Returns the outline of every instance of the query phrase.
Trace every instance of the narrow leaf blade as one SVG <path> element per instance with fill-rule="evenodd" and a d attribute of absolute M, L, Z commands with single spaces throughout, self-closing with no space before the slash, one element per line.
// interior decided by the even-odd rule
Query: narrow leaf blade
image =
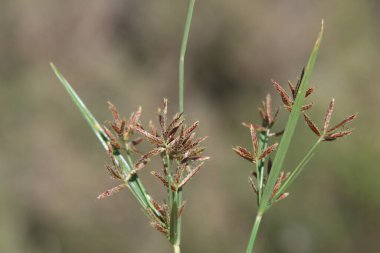
<path fill-rule="evenodd" d="M 52 62 L 50 65 L 53 70 L 55 74 L 70 96 L 73 101 L 80 111 L 101 143 L 104 148 L 108 151 L 108 147 L 109 139 L 101 126 L 74 90 L 69 83 Z M 152 206 L 149 200 L 150 196 L 146 192 L 137 175 L 133 180 L 129 180 L 127 184 L 132 193 L 138 201 L 145 209 L 150 206 L 157 216 L 160 217 L 157 210 Z M 114 155 L 116 160 L 123 168 L 126 174 L 129 174 L 132 170 L 131 166 L 127 163 L 124 157 L 120 155 Z"/>
<path fill-rule="evenodd" d="M 101 126 L 80 98 L 76 93 L 69 83 L 65 78 L 59 71 L 56 66 L 52 63 L 50 63 L 50 65 L 54 72 L 57 77 L 68 93 L 73 101 L 80 111 L 82 115 L 86 120 L 94 132 L 105 149 L 108 150 L 107 141 L 109 141 Z"/>
<path fill-rule="evenodd" d="M 310 56 L 305 70 L 305 73 L 299 88 L 297 94 L 293 107 L 286 125 L 284 134 L 281 141 L 273 163 L 272 169 L 260 204 L 259 211 L 262 215 L 266 210 L 269 202 L 270 196 L 273 190 L 278 176 L 283 166 L 284 161 L 291 141 L 300 115 L 301 109 L 305 95 L 309 85 L 311 76 L 317 57 L 323 35 L 323 20 L 320 32 Z"/>

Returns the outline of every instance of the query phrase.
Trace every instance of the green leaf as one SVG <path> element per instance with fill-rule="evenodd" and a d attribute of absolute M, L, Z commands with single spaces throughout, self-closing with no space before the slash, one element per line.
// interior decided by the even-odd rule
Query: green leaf
<path fill-rule="evenodd" d="M 107 142 L 109 141 L 101 126 L 95 118 L 87 108 L 86 106 L 79 97 L 69 83 L 63 76 L 52 62 L 50 65 L 54 72 L 57 77 L 68 93 L 72 99 L 75 104 L 78 108 L 89 125 L 94 132 L 105 149 L 108 150 Z"/>
<path fill-rule="evenodd" d="M 98 138 L 104 148 L 108 151 L 108 147 L 109 139 L 104 132 L 101 126 L 80 98 L 76 93 L 69 83 L 59 71 L 56 66 L 51 62 L 50 65 L 57 77 L 68 93 L 73 101 L 80 111 L 86 120 L 90 127 Z M 145 210 L 148 208 L 152 209 L 157 216 L 160 217 L 159 213 L 150 202 L 150 195 L 149 197 L 136 174 L 132 179 L 127 182 L 128 187 L 132 193 Z M 118 163 L 122 166 L 126 174 L 130 174 L 132 165 L 133 164 L 129 165 L 121 154 L 114 154 L 114 157 Z"/>
<path fill-rule="evenodd" d="M 270 175 L 269 176 L 264 192 L 259 208 L 259 213 L 263 214 L 267 210 L 271 194 L 272 194 L 276 181 L 281 170 L 294 133 L 296 128 L 306 92 L 309 86 L 310 80 L 317 57 L 323 35 L 323 19 L 321 29 L 319 34 L 306 66 L 305 73 L 299 89 L 287 123 L 286 125 L 284 134 L 282 138 L 275 157 Z"/>

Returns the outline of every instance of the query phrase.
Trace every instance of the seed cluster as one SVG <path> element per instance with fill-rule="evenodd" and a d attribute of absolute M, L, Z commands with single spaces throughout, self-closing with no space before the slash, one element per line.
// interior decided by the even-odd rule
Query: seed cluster
<path fill-rule="evenodd" d="M 239 156 L 252 163 L 255 164 L 255 169 L 252 173 L 249 179 L 251 187 L 258 197 L 258 204 L 259 204 L 271 170 L 272 163 L 269 155 L 276 150 L 278 143 L 274 143 L 268 147 L 269 138 L 282 135 L 284 131 L 276 132 L 270 132 L 277 119 L 279 114 L 279 107 L 274 108 L 276 109 L 272 113 L 272 100 L 269 93 L 265 100 L 258 109 L 261 120 L 261 124 L 244 123 L 242 124 L 250 129 L 251 140 L 253 148 L 252 152 L 242 147 L 238 146 L 233 149 Z M 346 129 L 346 125 L 355 119 L 358 114 L 352 114 L 339 123 L 332 127 L 329 127 L 335 101 L 333 98 L 324 117 L 323 127 L 321 131 L 306 113 L 313 107 L 314 103 L 312 102 L 306 104 L 301 107 L 305 122 L 315 135 L 319 137 L 317 145 L 321 141 L 332 141 L 344 136 L 350 135 L 354 129 Z M 304 71 L 303 69 L 296 85 L 294 85 L 288 80 L 288 84 L 291 94 L 290 96 L 282 86 L 272 79 L 273 87 L 279 94 L 285 110 L 291 112 L 304 76 Z M 299 173 L 298 168 L 292 172 L 281 172 L 278 177 L 269 200 L 270 204 L 277 202 L 288 196 L 289 192 L 283 192 L 282 186 L 290 184 Z M 315 88 L 308 88 L 304 97 L 307 98 L 315 91 Z M 300 169 L 305 164 L 301 163 Z"/>
<path fill-rule="evenodd" d="M 126 182 L 131 179 L 155 157 L 159 158 L 163 165 L 161 171 L 151 171 L 151 174 L 157 178 L 167 190 L 169 197 L 169 203 L 164 202 L 160 204 L 150 197 L 149 200 L 154 210 L 147 208 L 145 211 L 150 218 L 152 226 L 169 237 L 171 220 L 172 218 L 178 219 L 183 212 L 185 201 L 178 206 L 172 203 L 174 195 L 182 191 L 183 187 L 197 174 L 205 162 L 209 157 L 201 155 L 205 148 L 199 145 L 208 137 L 200 138 L 195 138 L 195 131 L 199 124 L 198 120 L 188 127 L 185 124 L 185 119 L 183 113 L 176 113 L 172 119 L 168 121 L 168 102 L 165 98 L 162 106 L 158 111 L 158 116 L 159 128 L 156 128 L 151 120 L 147 129 L 140 124 L 141 107 L 130 116 L 129 120 L 123 119 L 120 116 L 117 109 L 113 104 L 109 103 L 109 108 L 113 116 L 113 121 L 107 122 L 103 129 L 109 140 L 108 144 L 109 155 L 111 162 L 106 167 L 112 178 L 122 182 L 123 183 L 99 195 L 98 198 L 103 198 L 108 197 L 127 187 Z M 113 154 L 120 154 L 124 152 L 132 171 L 126 172 L 115 159 Z M 136 146 L 145 140 L 153 147 L 148 152 L 141 152 Z M 176 212 L 175 216 L 172 212 Z"/>

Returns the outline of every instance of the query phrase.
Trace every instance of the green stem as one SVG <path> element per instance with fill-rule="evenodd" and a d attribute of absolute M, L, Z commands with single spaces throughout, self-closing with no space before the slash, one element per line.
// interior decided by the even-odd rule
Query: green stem
<path fill-rule="evenodd" d="M 297 166 L 291 173 L 289 176 L 281 186 L 276 194 L 273 198 L 275 200 L 282 194 L 287 190 L 287 189 L 294 181 L 300 173 L 306 164 L 309 162 L 313 155 L 315 150 L 321 142 L 322 140 L 322 138 L 321 138 L 317 140 L 317 141 L 310 149 L 304 157 Z"/>
<path fill-rule="evenodd" d="M 181 217 L 178 217 L 177 215 L 176 238 L 176 243 L 178 243 L 178 248 L 181 241 Z M 181 209 L 182 203 L 182 189 L 179 189 L 176 195 L 176 199 L 175 200 L 177 204 L 178 209 L 178 211 L 180 207 Z"/>
<path fill-rule="evenodd" d="M 180 113 L 184 112 L 184 85 L 185 63 L 185 58 L 188 41 L 190 30 L 193 13 L 195 2 L 195 0 L 190 0 L 189 2 L 187 14 L 183 36 L 181 45 L 179 63 L 179 111 Z M 169 205 L 172 211 L 177 212 L 174 214 L 172 213 L 171 217 L 177 220 L 170 222 L 176 227 L 171 227 L 171 233 L 170 237 L 175 237 L 170 239 L 173 244 L 174 253 L 180 253 L 181 229 L 181 219 L 178 215 L 178 208 L 180 208 L 182 204 L 182 191 L 180 188 L 176 193 L 175 191 L 174 197 L 169 185 Z M 167 156 L 168 160 L 168 182 L 170 186 L 171 180 L 171 168 L 169 172 L 169 166 L 171 167 L 170 160 Z"/>
<path fill-rule="evenodd" d="M 180 53 L 179 66 L 179 111 L 180 113 L 184 111 L 184 72 L 185 57 L 187 46 L 190 29 L 195 1 L 196 0 L 190 0 L 189 4 L 188 9 L 185 25 L 182 41 Z"/>
<path fill-rule="evenodd" d="M 258 203 L 260 204 L 261 199 L 263 191 L 264 183 L 264 177 L 265 173 L 264 172 L 265 162 L 265 158 L 263 158 L 256 164 L 257 168 L 257 175 L 258 195 Z M 260 132 L 259 139 L 259 148 L 258 153 L 260 154 L 267 148 L 268 142 L 268 138 L 269 130 L 268 130 L 264 132 Z"/>
<path fill-rule="evenodd" d="M 262 218 L 262 214 L 260 213 L 258 213 L 255 220 L 250 237 L 246 253 L 251 253 L 253 250 L 254 245 L 255 241 L 258 231 Z"/>
<path fill-rule="evenodd" d="M 172 181 L 172 163 L 170 158 L 169 155 L 166 154 L 167 172 L 168 191 L 168 196 L 169 206 L 170 210 L 172 207 L 174 198 L 173 193 L 171 189 Z"/>
<path fill-rule="evenodd" d="M 173 246 L 174 253 L 180 253 L 181 252 L 179 243 L 178 245 L 176 244 L 174 245 Z"/>

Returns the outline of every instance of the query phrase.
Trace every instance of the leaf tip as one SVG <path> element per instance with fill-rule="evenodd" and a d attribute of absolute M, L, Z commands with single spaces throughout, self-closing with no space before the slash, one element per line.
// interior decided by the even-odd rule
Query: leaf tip
<path fill-rule="evenodd" d="M 324 19 L 322 19 L 321 22 L 321 26 L 317 41 L 316 40 L 316 45 L 319 45 L 321 42 L 323 36 L 324 30 Z"/>

